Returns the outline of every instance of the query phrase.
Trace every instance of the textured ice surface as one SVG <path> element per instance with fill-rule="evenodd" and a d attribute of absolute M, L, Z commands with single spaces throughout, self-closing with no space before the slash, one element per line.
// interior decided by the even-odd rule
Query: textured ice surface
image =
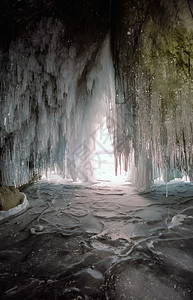
<path fill-rule="evenodd" d="M 160 185 L 149 193 L 139 195 L 131 185 L 102 182 L 80 184 L 66 181 L 56 176 L 51 176 L 48 181 L 44 179 L 24 189 L 31 206 L 22 214 L 1 222 L 0 227 L 0 299 L 70 299 L 139 300 L 143 299 L 152 300 L 172 299 L 189 300 L 193 297 L 192 283 L 193 279 L 193 250 L 192 246 L 193 218 L 193 195 L 191 183 L 177 182 L 169 184 L 168 198 L 165 197 L 165 185 Z M 180 216 L 180 225 L 171 227 L 170 224 Z"/>

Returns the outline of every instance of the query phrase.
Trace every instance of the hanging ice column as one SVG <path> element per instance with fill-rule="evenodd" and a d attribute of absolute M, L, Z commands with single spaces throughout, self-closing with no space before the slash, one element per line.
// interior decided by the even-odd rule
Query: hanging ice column
<path fill-rule="evenodd" d="M 91 68 L 85 78 L 81 78 L 81 88 L 79 92 L 81 95 L 82 84 L 85 84 L 84 89 L 86 89 L 87 97 L 83 103 L 78 101 L 77 110 L 77 116 L 83 116 L 81 122 L 77 124 L 77 128 L 74 132 L 76 137 L 71 138 L 69 137 L 67 145 L 67 167 L 69 176 L 74 180 L 78 179 L 85 180 L 90 180 L 94 179 L 93 172 L 92 160 L 95 150 L 96 137 L 98 129 L 102 125 L 109 126 L 112 121 L 114 107 L 115 93 L 114 71 L 111 54 L 109 36 L 105 38 Z M 107 117 L 107 124 L 103 124 L 105 117 Z"/>
<path fill-rule="evenodd" d="M 193 74 L 192 70 L 193 64 L 193 46 L 192 42 L 193 24 L 191 5 L 184 1 L 169 2 L 164 0 L 157 3 L 141 0 L 133 5 L 127 0 L 117 4 L 113 1 L 113 13 L 112 17 L 113 23 L 112 33 L 113 37 L 113 55 L 116 78 L 116 100 L 117 122 L 114 127 L 115 135 L 115 154 L 119 161 L 129 161 L 133 166 L 130 178 L 140 190 L 146 190 L 151 184 L 155 175 L 161 172 L 166 181 L 175 175 L 177 169 L 187 174 L 192 178 L 193 144 L 193 91 L 192 86 Z"/>
<path fill-rule="evenodd" d="M 65 177 L 66 175 L 76 180 L 77 178 L 87 180 L 92 177 L 92 169 L 90 161 L 94 147 L 94 134 L 98 123 L 102 122 L 107 102 L 114 98 L 113 73 L 108 38 L 100 37 L 100 42 L 90 44 L 80 53 L 76 44 L 67 45 L 65 27 L 60 21 L 51 18 L 41 20 L 36 29 L 32 28 L 27 37 L 21 37 L 11 42 L 9 49 L 6 53 L 0 52 L 1 78 L 0 90 L 1 94 L 0 111 L 1 116 L 0 123 L 0 185 L 14 185 L 18 186 L 28 182 L 34 174 L 41 174 L 53 170 Z"/>

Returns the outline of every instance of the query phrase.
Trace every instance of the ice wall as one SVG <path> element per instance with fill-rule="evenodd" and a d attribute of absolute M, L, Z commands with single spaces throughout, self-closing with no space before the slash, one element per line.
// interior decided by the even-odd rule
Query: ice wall
<path fill-rule="evenodd" d="M 29 181 L 34 174 L 41 174 L 53 170 L 65 177 L 87 180 L 92 177 L 92 169 L 90 159 L 94 150 L 94 139 L 96 128 L 103 119 L 108 99 L 112 99 L 114 95 L 112 64 L 108 36 L 100 44 L 92 43 L 82 51 L 72 43 L 69 45 L 64 24 L 57 19 L 49 18 L 43 18 L 36 26 L 23 37 L 19 37 L 12 41 L 7 52 L 0 51 L 0 77 L 0 91 L 1 95 L 0 106 L 0 185 L 14 185 L 18 186 Z"/>
<path fill-rule="evenodd" d="M 8 37 L 3 33 L 4 40 L 0 52 L 0 130 L 0 184 L 17 186 L 26 183 L 35 174 L 54 170 L 61 175 L 74 179 L 92 180 L 92 167 L 91 163 L 97 126 L 102 122 L 105 113 L 109 132 L 113 137 L 115 160 L 115 171 L 119 167 L 125 170 L 131 169 L 130 180 L 141 190 L 146 190 L 151 184 L 153 179 L 162 175 L 167 181 L 183 171 L 192 178 L 193 112 L 192 68 L 193 62 L 193 5 L 191 1 L 180 0 L 172 1 L 162 0 L 158 1 L 146 0 L 133 1 L 129 0 L 84 1 L 84 6 L 78 1 L 30 1 L 30 7 L 26 1 L 2 0 L 4 7 L 0 27 L 0 34 L 6 25 L 8 29 Z M 113 65 L 107 32 L 111 30 L 111 48 L 113 55 Z"/>
<path fill-rule="evenodd" d="M 115 137 L 115 153 L 118 163 L 122 159 L 130 161 L 130 165 L 133 170 L 131 180 L 142 189 L 146 189 L 155 177 L 162 173 L 166 181 L 175 176 L 176 168 L 192 177 L 193 143 L 193 91 L 192 87 L 193 79 L 193 37 L 193 4 L 189 1 L 145 1 L 141 0 L 133 4 L 132 1 L 120 1 L 119 5 L 113 0 L 112 21 L 113 51 L 116 79 L 116 107 L 117 121 L 114 125 Z"/>

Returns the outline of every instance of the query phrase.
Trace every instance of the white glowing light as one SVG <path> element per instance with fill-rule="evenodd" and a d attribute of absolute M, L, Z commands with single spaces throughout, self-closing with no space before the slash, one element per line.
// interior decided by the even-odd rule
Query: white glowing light
<path fill-rule="evenodd" d="M 124 173 L 124 170 L 121 174 L 119 171 L 116 177 L 115 172 L 115 166 L 114 155 L 114 151 L 111 139 L 108 130 L 106 126 L 104 126 L 98 130 L 96 137 L 96 149 L 95 153 L 93 157 L 93 165 L 94 175 L 96 179 L 96 180 L 112 182 L 118 183 L 126 181 L 128 175 Z"/>

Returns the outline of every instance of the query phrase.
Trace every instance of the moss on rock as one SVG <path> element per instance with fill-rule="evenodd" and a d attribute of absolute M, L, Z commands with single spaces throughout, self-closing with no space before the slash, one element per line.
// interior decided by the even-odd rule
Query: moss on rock
<path fill-rule="evenodd" d="M 0 187 L 0 210 L 4 210 L 6 211 L 17 206 L 22 203 L 23 196 L 22 195 L 17 188 L 13 187 Z"/>

